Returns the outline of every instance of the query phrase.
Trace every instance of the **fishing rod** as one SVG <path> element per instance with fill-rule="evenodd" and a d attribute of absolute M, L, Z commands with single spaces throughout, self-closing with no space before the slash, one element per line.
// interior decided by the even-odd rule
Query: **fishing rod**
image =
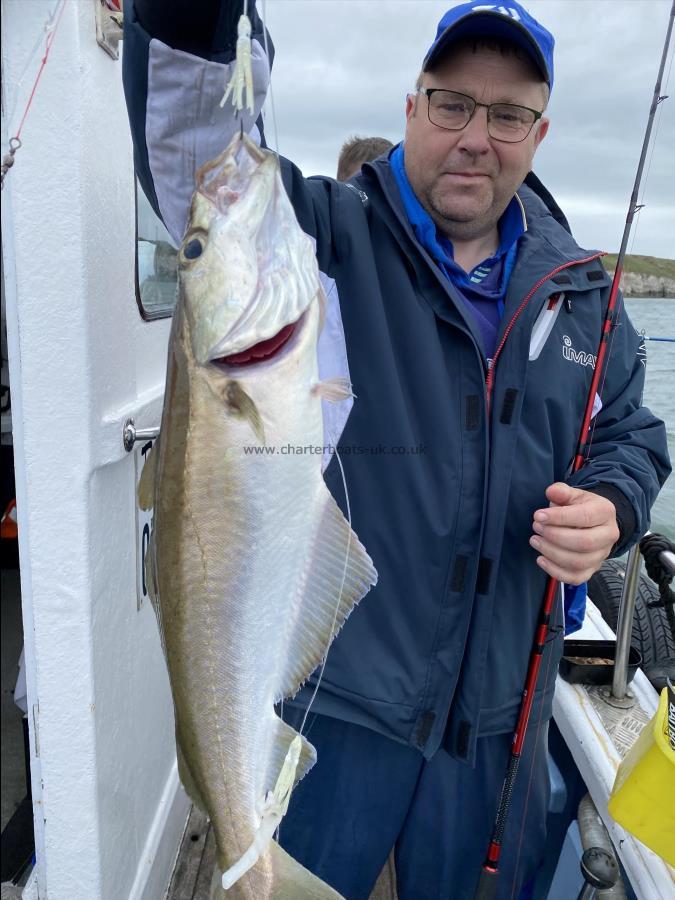
<path fill-rule="evenodd" d="M 501 792 L 499 804 L 491 838 L 473 900 L 491 900 L 496 896 L 501 852 L 505 828 L 534 698 L 536 686 L 553 606 L 560 583 L 549 575 L 542 604 L 539 622 L 536 629 L 519 713 L 513 737 L 512 747 Z M 578 472 L 588 457 L 592 440 L 591 422 L 595 397 L 603 374 L 610 338 L 619 317 L 617 306 L 620 280 L 629 237 L 635 215 L 641 206 L 638 202 L 638 194 L 657 107 L 666 97 L 660 94 L 663 76 L 675 18 L 675 0 L 673 0 L 666 37 L 629 207 L 597 353 L 596 363 L 589 391 L 571 473 Z"/>

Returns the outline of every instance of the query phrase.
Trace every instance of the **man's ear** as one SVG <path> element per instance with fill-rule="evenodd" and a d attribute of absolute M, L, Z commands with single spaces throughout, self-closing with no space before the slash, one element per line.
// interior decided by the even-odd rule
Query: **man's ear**
<path fill-rule="evenodd" d="M 536 150 L 548 132 L 550 123 L 550 119 L 543 117 L 539 122 L 539 126 L 535 135 L 534 149 Z"/>
<path fill-rule="evenodd" d="M 408 120 L 415 115 L 418 96 L 415 92 L 415 94 L 407 94 L 406 99 L 406 106 L 405 110 L 406 120 Z"/>

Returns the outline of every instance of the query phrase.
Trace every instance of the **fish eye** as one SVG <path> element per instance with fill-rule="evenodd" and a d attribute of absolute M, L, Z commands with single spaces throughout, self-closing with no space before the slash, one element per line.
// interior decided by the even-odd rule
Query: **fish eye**
<path fill-rule="evenodd" d="M 179 256 L 179 263 L 184 267 L 189 265 L 201 257 L 205 249 L 208 239 L 208 232 L 201 228 L 195 226 L 187 235 L 180 249 Z"/>
<path fill-rule="evenodd" d="M 182 254 L 186 260 L 193 260 L 198 258 L 203 253 L 203 244 L 201 239 L 197 237 L 193 237 L 183 248 Z"/>

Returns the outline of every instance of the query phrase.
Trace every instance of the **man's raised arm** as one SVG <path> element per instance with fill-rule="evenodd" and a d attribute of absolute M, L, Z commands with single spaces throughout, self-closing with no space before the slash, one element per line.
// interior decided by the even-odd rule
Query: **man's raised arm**
<path fill-rule="evenodd" d="M 223 151 L 239 125 L 239 119 L 229 101 L 222 109 L 219 105 L 234 66 L 238 21 L 243 9 L 239 0 L 126 0 L 124 22 L 123 81 L 132 134 L 136 171 L 146 196 L 176 242 L 180 242 L 184 231 L 197 168 Z M 243 129 L 262 141 L 260 112 L 266 95 L 271 64 L 266 57 L 263 24 L 251 1 L 248 12 L 252 25 L 252 63 L 254 90 L 254 113 L 243 112 Z M 274 51 L 268 36 L 267 49 L 272 59 Z"/>

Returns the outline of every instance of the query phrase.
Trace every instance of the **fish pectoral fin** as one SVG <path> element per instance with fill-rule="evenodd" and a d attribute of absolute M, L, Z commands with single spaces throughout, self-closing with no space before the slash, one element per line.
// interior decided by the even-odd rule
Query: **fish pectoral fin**
<path fill-rule="evenodd" d="M 158 457 L 158 440 L 150 451 L 146 460 L 143 466 L 137 489 L 137 500 L 139 509 L 148 510 L 154 507 L 156 461 Z"/>
<path fill-rule="evenodd" d="M 184 754 L 182 750 L 178 734 L 176 734 L 176 749 L 179 778 L 186 792 L 195 805 L 204 813 L 208 814 L 207 807 L 197 786 L 192 775 Z"/>
<path fill-rule="evenodd" d="M 347 379 L 340 377 L 333 377 L 317 383 L 312 389 L 312 393 L 330 402 L 339 402 L 357 396 L 353 393 L 351 382 Z"/>
<path fill-rule="evenodd" d="M 229 380 L 222 390 L 222 398 L 228 413 L 238 418 L 248 421 L 256 438 L 261 444 L 265 444 L 265 434 L 263 421 L 259 411 L 254 401 L 243 389 L 237 381 Z"/>

